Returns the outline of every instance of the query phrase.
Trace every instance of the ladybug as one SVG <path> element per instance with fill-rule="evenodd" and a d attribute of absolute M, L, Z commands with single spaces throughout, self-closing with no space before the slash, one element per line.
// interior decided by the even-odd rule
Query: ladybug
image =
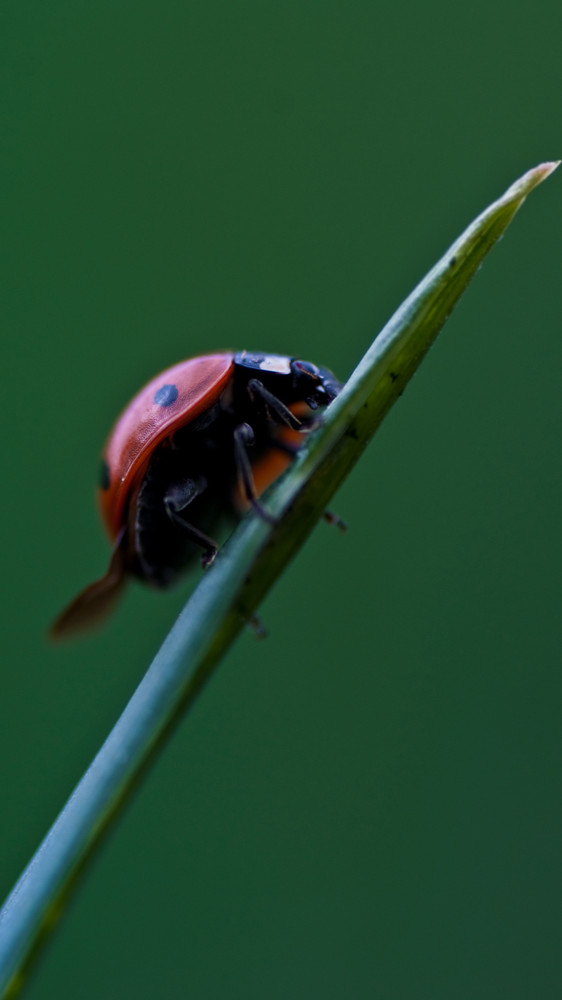
<path fill-rule="evenodd" d="M 270 520 L 258 497 L 286 468 L 299 447 L 300 436 L 314 425 L 314 410 L 328 405 L 342 388 L 332 372 L 313 363 L 286 356 L 243 351 L 238 353 L 223 352 L 191 358 L 167 369 L 142 388 L 119 417 L 109 437 L 103 455 L 98 496 L 103 520 L 114 547 L 106 574 L 85 588 L 57 618 L 50 633 L 56 638 L 84 628 L 104 618 L 130 575 L 158 588 L 168 587 L 199 554 L 204 567 L 213 560 L 219 546 L 212 536 L 223 519 L 237 520 L 252 506 L 266 519 Z"/>

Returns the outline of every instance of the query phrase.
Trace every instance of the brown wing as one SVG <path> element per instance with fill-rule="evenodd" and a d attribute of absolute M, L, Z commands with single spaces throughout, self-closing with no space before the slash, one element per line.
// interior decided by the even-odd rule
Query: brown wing
<path fill-rule="evenodd" d="M 50 628 L 49 635 L 52 640 L 64 639 L 93 627 L 109 615 L 122 592 L 126 581 L 125 566 L 125 534 L 123 530 L 117 539 L 107 571 L 102 577 L 89 585 L 79 593 L 57 618 Z"/>

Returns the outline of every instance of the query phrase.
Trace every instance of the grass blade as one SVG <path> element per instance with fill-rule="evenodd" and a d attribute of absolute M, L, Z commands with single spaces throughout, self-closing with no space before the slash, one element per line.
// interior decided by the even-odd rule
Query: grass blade
<path fill-rule="evenodd" d="M 190 599 L 116 725 L 0 911 L 0 997 L 14 996 L 23 981 L 24 969 L 57 918 L 84 865 L 171 730 L 191 704 L 222 655 L 307 536 L 384 417 L 408 382 L 487 253 L 505 230 L 527 195 L 558 166 L 549 162 L 529 171 L 472 223 L 410 295 L 375 340 L 317 430 L 309 438 L 288 473 L 266 495 L 266 506 L 279 520 L 274 527 L 252 514 L 240 525 Z"/>

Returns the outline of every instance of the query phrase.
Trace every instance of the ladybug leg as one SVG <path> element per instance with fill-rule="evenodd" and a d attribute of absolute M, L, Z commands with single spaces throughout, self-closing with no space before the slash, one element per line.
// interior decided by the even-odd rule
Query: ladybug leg
<path fill-rule="evenodd" d="M 234 430 L 234 452 L 237 471 L 247 500 L 264 521 L 275 526 L 277 522 L 265 509 L 258 498 L 251 467 L 246 448 L 254 443 L 254 432 L 249 424 L 243 423 Z"/>
<path fill-rule="evenodd" d="M 248 390 L 252 400 L 257 394 L 267 407 L 276 417 L 281 422 L 296 430 L 302 426 L 301 422 L 281 400 L 267 389 L 259 379 L 251 379 L 248 383 Z"/>
<path fill-rule="evenodd" d="M 247 620 L 246 624 L 253 632 L 256 639 L 261 640 L 266 639 L 268 634 L 266 628 L 261 620 L 257 615 L 253 614 Z"/>
<path fill-rule="evenodd" d="M 329 525 L 337 527 L 342 533 L 347 531 L 347 523 L 337 514 L 329 510 L 325 510 L 323 514 L 323 518 Z"/>
<path fill-rule="evenodd" d="M 202 549 L 202 563 L 204 567 L 208 566 L 216 556 L 218 546 L 215 541 L 188 522 L 183 516 L 183 512 L 192 503 L 194 499 L 205 491 L 207 485 L 204 479 L 197 480 L 187 479 L 180 483 L 173 484 L 168 490 L 164 497 L 164 505 L 167 515 L 174 525 L 180 528 L 194 544 L 199 545 Z"/>

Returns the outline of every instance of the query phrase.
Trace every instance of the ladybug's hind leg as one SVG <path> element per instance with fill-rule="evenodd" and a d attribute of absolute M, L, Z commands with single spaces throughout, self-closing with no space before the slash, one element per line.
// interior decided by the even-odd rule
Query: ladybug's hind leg
<path fill-rule="evenodd" d="M 192 502 L 206 490 L 208 483 L 202 478 L 198 480 L 187 479 L 180 483 L 175 483 L 170 486 L 163 499 L 165 510 L 171 522 L 182 530 L 191 541 L 202 548 L 202 563 L 206 568 L 214 559 L 218 549 L 216 542 L 185 519 L 183 512 L 187 510 Z"/>

